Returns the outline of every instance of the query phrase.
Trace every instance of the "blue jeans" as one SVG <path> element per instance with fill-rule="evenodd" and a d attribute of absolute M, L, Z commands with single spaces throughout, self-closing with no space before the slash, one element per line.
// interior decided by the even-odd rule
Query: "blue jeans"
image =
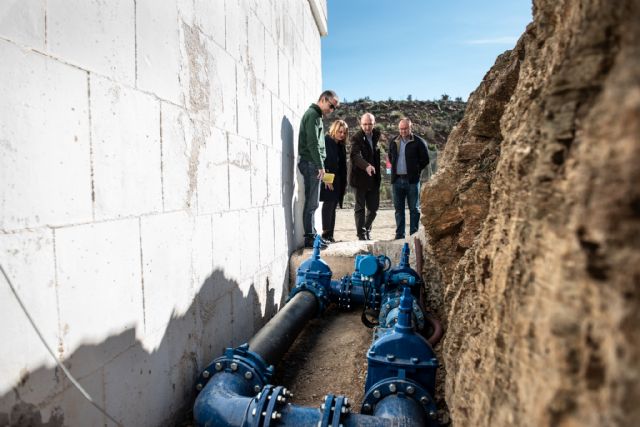
<path fill-rule="evenodd" d="M 396 238 L 404 238 L 405 234 L 405 198 L 408 204 L 410 215 L 410 234 L 415 233 L 418 229 L 420 216 L 419 205 L 419 193 L 420 183 L 410 184 L 406 178 L 402 177 L 397 177 L 392 187 L 392 193 L 395 211 L 396 229 Z"/>
<path fill-rule="evenodd" d="M 310 237 L 315 235 L 316 233 L 314 217 L 316 209 L 319 207 L 320 181 L 317 177 L 318 175 L 318 167 L 313 163 L 301 158 L 298 164 L 298 168 L 303 177 L 304 183 L 305 200 L 303 210 L 303 225 L 305 236 Z"/>

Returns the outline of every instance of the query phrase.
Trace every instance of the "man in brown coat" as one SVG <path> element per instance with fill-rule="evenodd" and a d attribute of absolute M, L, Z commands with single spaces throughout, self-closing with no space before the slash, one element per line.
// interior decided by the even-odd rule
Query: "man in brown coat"
<path fill-rule="evenodd" d="M 360 120 L 361 129 L 351 137 L 349 183 L 355 190 L 355 206 L 354 213 L 357 236 L 359 240 L 370 240 L 372 224 L 376 216 L 379 205 L 379 192 L 381 180 L 380 169 L 380 151 L 378 144 L 381 134 L 379 129 L 374 129 L 375 117 L 369 113 L 365 113 Z"/>

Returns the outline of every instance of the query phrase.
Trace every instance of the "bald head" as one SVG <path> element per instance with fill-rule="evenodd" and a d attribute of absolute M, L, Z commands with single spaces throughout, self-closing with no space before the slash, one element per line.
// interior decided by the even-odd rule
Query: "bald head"
<path fill-rule="evenodd" d="M 365 134 L 370 136 L 372 134 L 373 128 L 375 124 L 375 117 L 370 113 L 364 113 L 361 117 L 360 121 L 360 125 Z"/>
<path fill-rule="evenodd" d="M 412 132 L 412 125 L 411 120 L 407 118 L 402 118 L 399 122 L 398 126 L 400 135 L 404 140 L 408 139 Z"/>

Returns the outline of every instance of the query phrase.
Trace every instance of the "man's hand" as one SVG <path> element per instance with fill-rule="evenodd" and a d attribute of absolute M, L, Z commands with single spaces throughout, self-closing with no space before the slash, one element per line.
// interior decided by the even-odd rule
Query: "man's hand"
<path fill-rule="evenodd" d="M 322 178 L 323 178 L 325 174 L 325 170 L 323 169 L 318 169 L 318 172 L 317 179 L 322 180 Z"/>
<path fill-rule="evenodd" d="M 368 165 L 366 169 L 367 174 L 370 176 L 373 176 L 371 175 L 375 174 L 375 169 L 372 165 Z"/>

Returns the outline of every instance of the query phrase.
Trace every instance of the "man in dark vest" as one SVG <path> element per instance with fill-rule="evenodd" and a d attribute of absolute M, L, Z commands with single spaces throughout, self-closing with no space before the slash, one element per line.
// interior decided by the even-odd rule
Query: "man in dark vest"
<path fill-rule="evenodd" d="M 302 117 L 299 131 L 298 148 L 299 160 L 298 167 L 303 177 L 305 197 L 303 211 L 304 247 L 313 247 L 316 231 L 314 223 L 314 216 L 319 204 L 320 183 L 325 173 L 324 162 L 326 157 L 325 146 L 325 137 L 322 116 L 328 114 L 336 109 L 340 100 L 334 91 L 328 90 L 322 93 L 316 103 L 311 104 Z M 321 248 L 327 248 L 327 242 L 321 238 Z"/>
<path fill-rule="evenodd" d="M 426 142 L 418 136 L 412 133 L 412 123 L 407 117 L 399 121 L 399 135 L 389 141 L 388 153 L 391 164 L 391 174 L 392 192 L 395 211 L 396 229 L 395 239 L 403 239 L 405 235 L 405 199 L 408 205 L 410 214 L 410 235 L 418 231 L 420 214 L 419 207 L 420 179 L 421 172 L 429 163 L 429 159 Z"/>
<path fill-rule="evenodd" d="M 379 205 L 379 192 L 381 180 L 380 169 L 380 151 L 378 145 L 381 133 L 379 129 L 374 128 L 375 118 L 371 113 L 365 113 L 360 120 L 361 129 L 351 137 L 349 183 L 355 190 L 355 206 L 354 213 L 357 236 L 359 240 L 370 240 L 372 224 L 376 216 Z"/>

